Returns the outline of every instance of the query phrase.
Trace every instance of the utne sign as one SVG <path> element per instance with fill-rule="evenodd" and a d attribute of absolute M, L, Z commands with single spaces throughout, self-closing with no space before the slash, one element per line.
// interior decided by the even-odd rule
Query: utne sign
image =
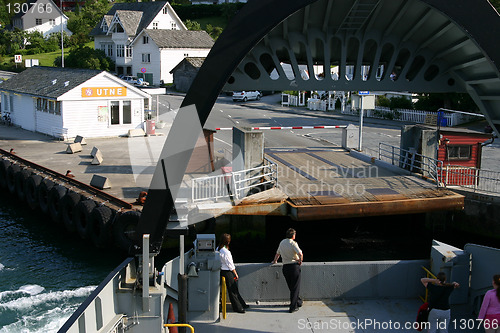
<path fill-rule="evenodd" d="M 83 98 L 92 97 L 115 97 L 120 96 L 124 97 L 127 96 L 127 88 L 125 87 L 83 87 L 82 90 L 82 96 Z"/>

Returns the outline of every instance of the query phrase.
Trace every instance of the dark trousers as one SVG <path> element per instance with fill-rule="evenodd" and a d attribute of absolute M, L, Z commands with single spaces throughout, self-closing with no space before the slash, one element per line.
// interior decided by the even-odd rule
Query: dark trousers
<path fill-rule="evenodd" d="M 241 296 L 238 289 L 238 282 L 234 278 L 236 277 L 232 271 L 225 270 L 221 270 L 221 277 L 224 277 L 225 279 L 230 301 L 232 306 L 233 311 L 242 312 L 246 306 L 245 302 Z"/>
<path fill-rule="evenodd" d="M 296 263 L 288 264 L 283 265 L 282 271 L 290 291 L 290 309 L 294 309 L 301 306 L 301 301 L 299 297 L 300 287 L 301 273 L 301 269 L 300 265 Z"/>

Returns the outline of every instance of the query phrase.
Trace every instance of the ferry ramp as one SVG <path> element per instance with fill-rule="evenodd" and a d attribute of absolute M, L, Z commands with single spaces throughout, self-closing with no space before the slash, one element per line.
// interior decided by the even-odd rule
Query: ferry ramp
<path fill-rule="evenodd" d="M 265 149 L 265 158 L 277 164 L 277 185 L 275 189 L 246 197 L 231 208 L 221 208 L 221 214 L 232 215 L 287 215 L 298 221 L 406 214 L 412 214 L 448 210 L 462 210 L 464 205 L 464 197 L 449 190 L 438 187 L 436 183 L 408 171 L 368 157 L 363 159 L 342 148 L 271 148 Z M 199 211 L 210 211 L 217 214 L 216 204 L 198 204 Z"/>

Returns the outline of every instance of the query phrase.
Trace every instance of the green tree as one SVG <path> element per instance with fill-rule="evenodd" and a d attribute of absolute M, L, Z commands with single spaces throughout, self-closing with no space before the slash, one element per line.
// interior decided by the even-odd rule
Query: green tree
<path fill-rule="evenodd" d="M 94 69 L 112 71 L 115 69 L 115 65 L 113 61 L 108 57 L 105 54 L 102 50 L 95 50 L 87 46 L 81 46 L 71 50 L 68 56 L 65 56 L 65 67 L 75 68 Z M 61 66 L 61 57 L 58 57 L 54 62 L 54 66 Z"/>
<path fill-rule="evenodd" d="M 390 106 L 391 110 L 400 109 L 413 109 L 414 107 L 412 102 L 411 99 L 409 99 L 403 96 L 399 97 L 392 97 L 390 100 Z"/>
<path fill-rule="evenodd" d="M 223 30 L 223 28 L 219 27 L 214 27 L 210 24 L 207 24 L 205 28 L 205 31 L 215 40 L 219 37 Z"/>
<path fill-rule="evenodd" d="M 79 34 L 80 38 L 83 36 L 88 36 L 97 23 L 101 21 L 103 17 L 108 11 L 113 4 L 106 0 L 97 0 L 95 1 L 87 1 L 83 7 L 77 7 L 75 12 L 68 13 L 68 29 L 75 34 Z M 90 40 L 89 36 L 86 41 Z"/>
<path fill-rule="evenodd" d="M 419 110 L 426 110 L 435 111 L 442 108 L 465 111 L 472 112 L 478 112 L 478 107 L 472 99 L 468 94 L 458 93 L 428 93 L 424 94 L 420 94 L 418 100 L 415 104 L 415 108 Z"/>
<path fill-rule="evenodd" d="M 197 31 L 203 30 L 201 28 L 201 27 L 200 23 L 196 21 L 192 21 L 188 19 L 184 23 L 188 30 Z"/>

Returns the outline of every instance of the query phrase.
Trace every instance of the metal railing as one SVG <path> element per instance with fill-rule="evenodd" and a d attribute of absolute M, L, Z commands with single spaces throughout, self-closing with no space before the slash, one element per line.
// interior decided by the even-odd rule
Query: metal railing
<path fill-rule="evenodd" d="M 447 186 L 458 186 L 477 191 L 481 191 L 495 193 L 500 193 L 500 172 L 479 169 L 477 168 L 453 165 L 446 165 L 442 171 L 443 178 L 442 182 Z"/>
<path fill-rule="evenodd" d="M 426 272 L 426 278 L 432 277 L 432 278 L 436 279 L 436 276 L 425 267 L 423 266 L 420 267 Z M 428 290 L 426 287 L 425 296 L 426 297 L 423 297 L 419 296 L 419 297 L 424 303 L 427 302 L 428 298 Z"/>
<path fill-rule="evenodd" d="M 423 155 L 418 153 L 413 149 L 406 150 L 401 148 L 383 143 L 379 143 L 379 148 L 378 157 L 380 160 L 388 162 L 401 168 L 413 172 L 422 174 L 423 177 L 429 178 L 436 182 L 438 187 L 443 186 L 442 179 L 443 162 Z"/>
<path fill-rule="evenodd" d="M 194 327 L 188 324 L 184 324 L 179 323 L 175 324 L 164 324 L 165 329 L 166 328 L 173 327 L 186 327 L 190 329 L 191 331 L 191 333 L 193 333 L 195 332 Z"/>
<path fill-rule="evenodd" d="M 500 193 L 500 172 L 480 169 L 471 167 L 452 165 L 446 165 L 441 161 L 419 154 L 413 149 L 406 150 L 401 148 L 383 143 L 379 143 L 378 159 L 388 162 L 399 167 L 422 175 L 435 181 L 438 187 L 458 186 L 475 191 L 480 191 L 494 193 Z"/>
<path fill-rule="evenodd" d="M 277 182 L 277 164 L 266 158 L 262 166 L 244 170 L 227 173 L 219 175 L 196 178 L 192 180 L 192 201 L 195 202 L 209 199 L 214 200 L 225 198 L 240 199 L 244 197 L 253 189 L 265 185 L 271 185 L 276 186 Z"/>

